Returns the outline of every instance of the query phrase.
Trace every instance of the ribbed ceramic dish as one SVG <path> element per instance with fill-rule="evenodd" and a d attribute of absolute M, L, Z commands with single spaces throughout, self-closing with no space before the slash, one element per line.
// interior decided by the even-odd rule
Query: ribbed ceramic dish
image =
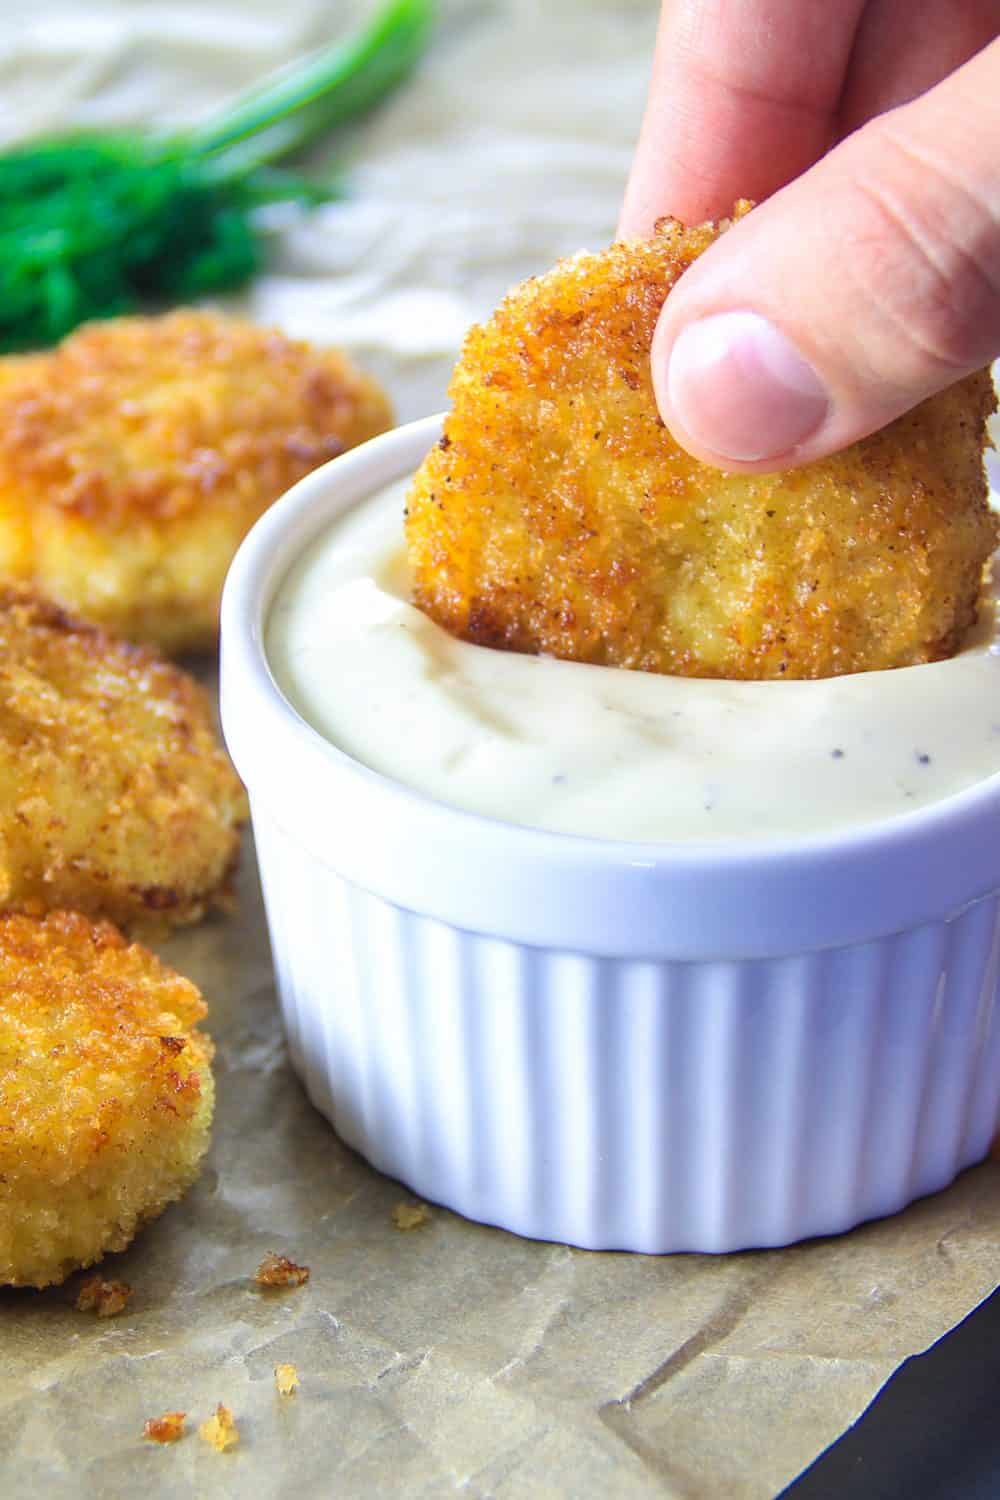
<path fill-rule="evenodd" d="M 278 584 L 301 551 L 342 511 L 411 471 L 441 432 L 437 418 L 382 436 L 309 476 L 260 521 L 234 562 L 223 605 L 222 708 L 228 746 L 249 790 L 280 996 L 292 1057 L 313 1101 L 350 1145 L 422 1196 L 521 1234 L 595 1248 L 726 1251 L 841 1231 L 942 1187 L 986 1153 L 1000 1113 L 1000 777 L 918 812 L 845 835 L 766 844 L 627 844 L 526 830 L 449 808 L 370 771 L 320 738 L 282 697 L 265 661 L 264 623 Z"/>

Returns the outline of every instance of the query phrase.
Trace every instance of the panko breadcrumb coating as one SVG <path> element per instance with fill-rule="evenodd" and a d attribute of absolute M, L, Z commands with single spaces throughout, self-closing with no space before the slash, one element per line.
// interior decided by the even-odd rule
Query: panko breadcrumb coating
<path fill-rule="evenodd" d="M 246 815 L 245 794 L 216 735 L 206 694 L 192 678 L 148 649 L 119 642 L 17 586 L 0 586 L 0 907 L 71 907 L 130 926 L 157 928 L 193 921 L 211 906 L 226 903 L 239 849 L 240 825 Z"/>
<path fill-rule="evenodd" d="M 692 459 L 672 439 L 657 412 L 649 370 L 651 339 L 664 299 L 685 268 L 710 245 L 723 225 L 682 226 L 667 219 L 649 241 L 617 243 L 601 254 L 581 254 L 515 289 L 486 324 L 471 330 L 452 381 L 443 438 L 421 466 L 409 496 L 407 532 L 417 605 L 452 634 L 486 646 L 678 675 L 740 678 L 815 677 L 919 663 L 948 656 L 975 617 L 984 564 L 997 542 L 997 526 L 987 507 L 982 459 L 986 418 L 996 405 L 989 372 L 976 373 L 839 455 L 783 474 L 723 474 Z"/>
<path fill-rule="evenodd" d="M 250 526 L 283 491 L 315 467 L 391 425 L 391 411 L 383 392 L 337 351 L 323 351 L 236 318 L 186 309 L 159 317 L 136 317 L 85 326 L 48 354 L 0 361 L 0 578 L 22 580 L 107 629 L 175 651 L 209 646 L 215 641 L 222 584 L 231 559 Z"/>
<path fill-rule="evenodd" d="M 210 1039 L 196 1028 L 207 1010 L 197 989 L 140 945 L 131 944 L 109 923 L 92 924 L 79 913 L 55 912 L 42 919 L 16 914 L 0 915 L 0 1284 L 45 1287 L 129 1244 L 139 1227 L 180 1196 L 197 1175 L 208 1141 L 213 1101 Z"/>

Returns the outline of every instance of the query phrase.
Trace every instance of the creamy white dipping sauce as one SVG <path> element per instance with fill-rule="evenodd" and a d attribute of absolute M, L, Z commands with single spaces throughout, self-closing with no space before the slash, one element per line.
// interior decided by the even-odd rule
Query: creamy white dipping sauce
<path fill-rule="evenodd" d="M 497 651 L 455 640 L 411 605 L 401 527 L 408 479 L 372 498 L 332 525 L 304 554 L 282 582 L 267 623 L 267 655 L 276 683 L 304 719 L 338 748 L 379 772 L 452 806 L 535 828 L 630 841 L 703 841 L 788 837 L 882 820 L 941 799 L 1000 771 L 1000 647 L 994 618 L 985 618 L 956 658 L 936 664 L 815 681 L 745 682 L 676 678 Z"/>

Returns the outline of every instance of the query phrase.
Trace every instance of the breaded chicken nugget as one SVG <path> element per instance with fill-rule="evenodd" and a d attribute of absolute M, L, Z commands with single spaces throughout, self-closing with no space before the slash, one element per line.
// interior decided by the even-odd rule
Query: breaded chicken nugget
<path fill-rule="evenodd" d="M 389 426 L 392 415 L 383 392 L 336 351 L 321 351 L 241 320 L 205 312 L 182 311 L 159 317 L 125 319 L 83 327 L 50 353 L 11 360 L 9 373 L 0 373 L 0 578 L 24 581 L 107 629 L 175 651 L 211 646 L 216 636 L 222 582 L 235 550 L 254 521 L 291 484 L 325 461 Z"/>
<path fill-rule="evenodd" d="M 210 1039 L 196 1028 L 207 1010 L 197 989 L 139 945 L 130 945 L 110 923 L 93 924 L 77 913 L 55 912 L 41 920 L 17 914 L 0 916 L 0 1283 L 40 1287 L 62 1281 L 69 1273 L 129 1244 L 138 1228 L 182 1194 L 197 1175 L 208 1141 L 213 1102 Z"/>
<path fill-rule="evenodd" d="M 713 241 L 721 225 L 686 229 L 668 219 L 650 241 L 617 243 L 601 254 L 581 254 L 515 289 L 485 325 L 471 329 L 453 379 L 445 435 L 419 470 L 408 501 L 408 541 L 418 606 L 453 634 L 488 646 L 671 674 L 734 678 L 817 677 L 924 662 L 951 654 L 974 617 L 985 561 L 997 543 L 996 525 L 987 507 L 982 458 L 986 417 L 996 404 L 988 371 L 973 375 L 867 439 L 831 458 L 784 474 L 724 474 L 702 465 L 675 444 L 657 413 L 649 371 L 650 342 L 663 301 L 682 271 Z"/>
<path fill-rule="evenodd" d="M 145 647 L 131 646 L 76 620 L 17 585 L 0 586 L 0 908 L 67 906 L 127 924 L 161 926 L 194 921 L 211 905 L 224 903 L 239 852 L 239 826 L 246 816 L 245 794 L 215 733 L 206 695 L 192 678 Z"/>

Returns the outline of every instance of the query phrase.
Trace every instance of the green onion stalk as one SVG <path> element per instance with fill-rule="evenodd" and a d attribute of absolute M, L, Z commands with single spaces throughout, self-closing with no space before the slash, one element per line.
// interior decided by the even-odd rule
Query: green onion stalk
<path fill-rule="evenodd" d="M 185 302 L 244 285 L 261 266 L 261 250 L 253 210 L 272 202 L 319 203 L 341 195 L 336 180 L 317 184 L 277 164 L 327 133 L 367 113 L 407 76 L 423 52 L 430 31 L 433 0 L 391 0 L 358 35 L 290 68 L 193 129 L 174 134 L 80 134 L 20 145 L 0 154 L 0 352 L 50 346 L 83 321 L 123 314 L 143 306 Z"/>

